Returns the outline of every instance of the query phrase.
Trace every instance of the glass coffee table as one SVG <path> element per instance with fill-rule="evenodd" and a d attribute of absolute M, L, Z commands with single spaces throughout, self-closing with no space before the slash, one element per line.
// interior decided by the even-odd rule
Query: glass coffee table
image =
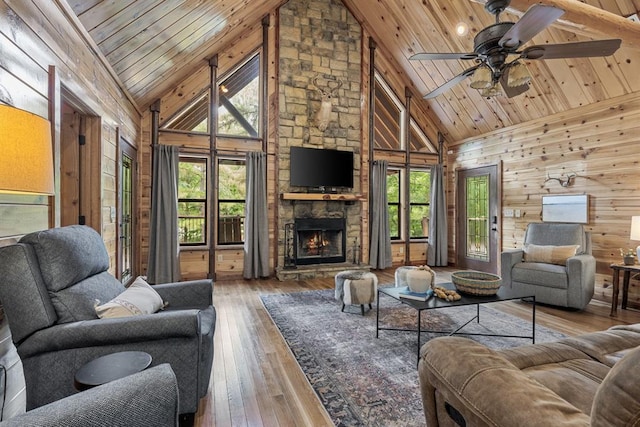
<path fill-rule="evenodd" d="M 378 303 L 376 309 L 376 338 L 378 338 L 380 330 L 411 332 L 417 333 L 418 346 L 417 355 L 419 359 L 422 332 L 452 335 L 472 335 L 529 339 L 535 344 L 535 295 L 520 294 L 501 287 L 495 295 L 485 296 L 477 296 L 458 292 L 462 298 L 457 301 L 447 301 L 433 296 L 426 301 L 414 300 L 400 297 L 400 293 L 407 289 L 404 287 L 378 287 Z M 524 300 L 532 303 L 532 328 L 531 335 L 508 335 L 489 333 L 467 333 L 461 330 L 474 320 L 480 324 L 480 304 L 507 301 L 511 300 Z M 453 307 L 467 306 L 468 305 L 476 305 L 476 314 L 470 319 L 457 327 L 453 331 L 433 330 L 422 329 L 421 317 L 423 311 Z M 417 314 L 417 328 L 413 329 L 404 328 L 380 327 L 379 302 L 381 295 L 386 295 L 416 310 Z M 455 286 L 451 283 L 436 284 L 449 290 L 455 290 Z"/>

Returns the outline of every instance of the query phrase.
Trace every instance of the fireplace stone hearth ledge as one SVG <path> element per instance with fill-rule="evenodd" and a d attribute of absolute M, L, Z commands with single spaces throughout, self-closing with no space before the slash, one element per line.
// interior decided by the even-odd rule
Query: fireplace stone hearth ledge
<path fill-rule="evenodd" d="M 305 280 L 326 277 L 332 277 L 340 271 L 349 270 L 368 272 L 371 270 L 371 266 L 367 264 L 339 263 L 330 263 L 326 264 L 320 264 L 302 265 L 292 268 L 276 267 L 276 277 L 281 281 L 287 281 L 291 280 L 295 281 L 300 280 Z"/>

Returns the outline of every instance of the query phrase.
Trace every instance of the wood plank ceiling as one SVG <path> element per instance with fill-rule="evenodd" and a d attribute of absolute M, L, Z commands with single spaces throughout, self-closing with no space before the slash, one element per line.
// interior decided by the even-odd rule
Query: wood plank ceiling
<path fill-rule="evenodd" d="M 260 25 L 262 18 L 282 4 L 282 0 L 69 0 L 69 4 L 131 95 L 141 108 L 145 108 L 176 85 L 215 53 Z M 449 141 L 455 141 L 629 93 L 640 92 L 640 80 L 637 75 L 640 58 L 640 46 L 633 46 L 623 40 L 623 46 L 615 55 L 605 58 L 558 59 L 542 61 L 525 61 L 532 77 L 531 90 L 511 99 L 502 96 L 486 99 L 464 82 L 432 100 L 422 100 Z M 380 0 L 374 1 L 342 0 L 383 50 L 393 57 L 401 70 L 411 82 L 415 95 L 425 94 L 472 65 L 467 61 L 408 61 L 409 56 L 417 52 L 468 52 L 473 50 L 473 38 L 479 30 L 494 23 L 494 17 L 484 10 L 481 0 Z M 610 38 L 574 22 L 560 21 L 535 37 L 529 44 L 560 43 Z M 590 5 L 624 18 L 640 11 L 640 0 L 585 0 Z M 517 21 L 524 10 L 515 10 L 516 6 L 523 7 L 528 0 L 513 0 L 513 9 L 502 14 L 501 21 Z M 468 23 L 470 32 L 464 37 L 455 36 L 454 27 L 460 21 Z"/>

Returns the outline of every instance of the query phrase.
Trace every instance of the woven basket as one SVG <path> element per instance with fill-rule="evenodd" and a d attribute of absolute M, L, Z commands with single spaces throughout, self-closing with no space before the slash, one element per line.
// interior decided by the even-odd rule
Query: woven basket
<path fill-rule="evenodd" d="M 476 295 L 492 295 L 496 294 L 501 285 L 501 277 L 490 273 L 475 271 L 458 271 L 451 274 L 452 281 L 458 291 L 469 294 Z"/>

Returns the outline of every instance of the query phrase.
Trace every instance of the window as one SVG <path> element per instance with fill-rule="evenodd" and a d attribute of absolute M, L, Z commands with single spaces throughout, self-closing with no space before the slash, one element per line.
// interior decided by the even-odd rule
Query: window
<path fill-rule="evenodd" d="M 387 169 L 387 196 L 389 220 L 390 236 L 392 240 L 400 239 L 401 235 L 400 230 L 401 230 L 400 205 L 401 186 L 400 171 L 399 169 Z"/>
<path fill-rule="evenodd" d="M 205 245 L 207 241 L 207 158 L 181 157 L 179 164 L 178 205 L 179 244 L 183 245 Z"/>
<path fill-rule="evenodd" d="M 244 224 L 245 212 L 246 190 L 245 186 L 246 180 L 246 167 L 244 159 L 219 159 L 218 164 L 218 244 L 222 245 L 229 244 L 242 244 L 244 241 Z"/>
<path fill-rule="evenodd" d="M 375 79 L 374 134 L 374 149 L 390 149 L 395 150 L 402 149 L 401 141 L 403 140 L 402 127 L 404 108 L 393 93 L 379 77 Z"/>
<path fill-rule="evenodd" d="M 165 124 L 161 127 L 163 129 L 185 131 L 191 132 L 208 133 L 209 103 L 209 94 L 208 91 L 198 96 L 189 104 Z"/>
<path fill-rule="evenodd" d="M 410 238 L 428 238 L 429 228 L 429 213 L 430 191 L 430 170 L 425 170 L 411 169 L 409 176 L 409 226 Z"/>
<path fill-rule="evenodd" d="M 410 122 L 409 137 L 409 141 L 410 151 L 415 152 L 419 152 L 437 154 L 437 150 L 417 124 L 411 116 Z"/>
<path fill-rule="evenodd" d="M 259 137 L 260 107 L 260 55 L 257 54 L 250 59 L 222 81 L 218 86 L 219 105 L 218 112 L 218 134 L 245 137 Z"/>

